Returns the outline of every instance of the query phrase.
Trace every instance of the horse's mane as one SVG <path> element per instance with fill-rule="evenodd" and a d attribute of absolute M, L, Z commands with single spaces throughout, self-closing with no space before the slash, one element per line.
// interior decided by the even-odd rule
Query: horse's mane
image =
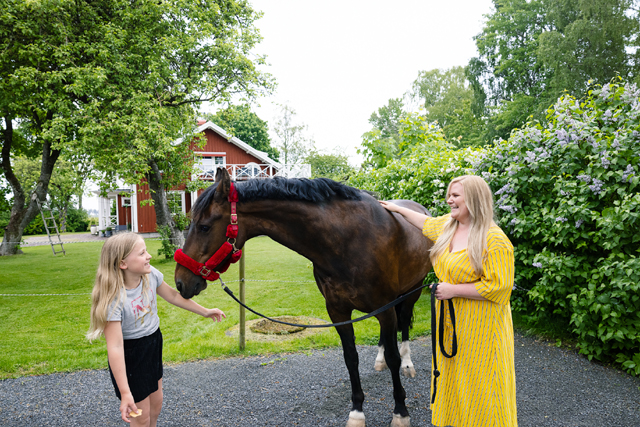
<path fill-rule="evenodd" d="M 303 178 L 289 178 L 275 177 L 268 179 L 254 179 L 242 182 L 236 182 L 235 185 L 238 192 L 239 202 L 246 202 L 262 200 L 279 200 L 302 201 L 317 203 L 328 202 L 335 199 L 348 200 L 361 200 L 363 194 L 361 190 L 348 186 L 326 178 L 307 179 Z M 207 188 L 198 198 L 193 206 L 192 215 L 194 219 L 198 218 L 203 212 L 212 203 L 218 183 Z"/>

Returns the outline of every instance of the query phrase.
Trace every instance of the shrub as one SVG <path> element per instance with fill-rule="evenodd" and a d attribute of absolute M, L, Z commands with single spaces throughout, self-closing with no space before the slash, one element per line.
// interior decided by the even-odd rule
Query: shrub
<path fill-rule="evenodd" d="M 635 86 L 616 82 L 600 87 L 593 87 L 582 101 L 565 95 L 548 112 L 548 124 L 531 123 L 521 130 L 514 131 L 508 141 L 501 141 L 482 159 L 474 164 L 474 171 L 488 178 L 495 195 L 500 224 L 516 247 L 516 284 L 526 292 L 515 292 L 514 306 L 535 322 L 543 322 L 551 317 L 565 322 L 577 336 L 580 350 L 590 358 L 606 361 L 615 359 L 631 372 L 640 374 L 640 365 L 632 361 L 640 359 L 640 298 L 638 294 L 638 251 L 640 239 L 640 197 L 638 190 L 640 135 L 640 92 Z"/>
<path fill-rule="evenodd" d="M 480 175 L 488 182 L 495 195 L 496 220 L 515 245 L 516 285 L 512 299 L 513 309 L 521 312 L 526 320 L 541 325 L 550 320 L 562 324 L 576 336 L 581 353 L 601 361 L 616 362 L 629 372 L 640 376 L 640 260 L 640 195 L 638 191 L 640 164 L 640 92 L 636 86 L 616 80 L 603 86 L 593 86 L 581 101 L 566 95 L 548 110 L 547 124 L 529 123 L 522 129 L 513 131 L 508 141 L 496 141 L 493 147 L 453 151 L 449 149 L 415 149 L 410 155 L 383 168 L 359 173 L 350 180 L 350 185 L 378 192 L 383 199 L 410 199 L 420 202 L 436 216 L 448 212 L 444 199 L 447 184 L 453 177 L 468 173 Z M 424 131 L 437 135 L 438 128 Z"/>

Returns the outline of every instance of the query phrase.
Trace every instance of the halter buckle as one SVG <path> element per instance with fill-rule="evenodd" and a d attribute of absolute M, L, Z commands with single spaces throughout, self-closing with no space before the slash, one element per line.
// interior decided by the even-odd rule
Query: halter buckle
<path fill-rule="evenodd" d="M 211 274 L 211 270 L 205 265 L 204 265 L 199 269 L 198 273 L 203 277 L 206 277 L 210 275 Z"/>

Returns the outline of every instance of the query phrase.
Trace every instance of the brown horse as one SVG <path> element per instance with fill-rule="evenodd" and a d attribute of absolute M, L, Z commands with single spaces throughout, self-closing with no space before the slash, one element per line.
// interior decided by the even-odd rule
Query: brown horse
<path fill-rule="evenodd" d="M 234 245 L 240 249 L 247 240 L 260 235 L 265 235 L 311 260 L 318 288 L 325 298 L 327 312 L 334 323 L 350 320 L 353 310 L 369 313 L 421 285 L 431 266 L 427 252 L 433 244 L 398 214 L 388 213 L 370 194 L 327 179 L 289 179 L 279 178 L 232 183 L 226 170 L 221 168 L 217 171 L 215 183 L 202 193 L 194 205 L 191 226 L 183 250 L 185 255 L 203 264 L 227 242 L 226 232 L 231 220 L 230 191 L 237 190 L 237 237 Z M 413 376 L 415 371 L 409 357 L 408 336 L 414 305 L 421 293 L 417 292 L 396 307 L 375 315 L 380 325 L 380 352 L 375 366 L 379 370 L 388 365 L 392 376 L 395 404 L 391 426 L 410 426 L 410 420 L 400 376 L 401 364 L 405 374 Z M 351 380 L 353 404 L 347 426 L 364 426 L 363 394 L 358 369 L 358 358 L 353 327 L 349 324 L 336 327 L 342 343 L 344 358 Z M 207 288 L 206 280 L 178 263 L 175 273 L 176 286 L 183 297 L 190 298 Z M 428 214 L 422 206 L 414 202 L 398 201 L 400 205 Z M 397 330 L 402 330 L 401 352 L 397 345 Z"/>

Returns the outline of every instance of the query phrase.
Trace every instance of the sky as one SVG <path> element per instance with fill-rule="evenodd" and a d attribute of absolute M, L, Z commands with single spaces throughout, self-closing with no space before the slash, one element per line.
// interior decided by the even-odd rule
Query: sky
<path fill-rule="evenodd" d="M 278 104 L 287 105 L 296 111 L 295 123 L 307 126 L 306 136 L 314 141 L 316 149 L 328 153 L 346 154 L 352 165 L 358 166 L 363 159 L 357 152 L 363 134 L 372 129 L 367 119 L 379 108 L 387 104 L 389 99 L 401 97 L 408 91 L 420 72 L 466 65 L 477 53 L 473 37 L 481 32 L 485 15 L 492 12 L 492 0 L 397 0 L 393 1 L 367 0 L 327 0 L 321 1 L 285 0 L 251 0 L 253 7 L 264 14 L 255 24 L 264 40 L 254 49 L 256 54 L 266 55 L 269 66 L 260 68 L 275 78 L 278 87 L 271 96 L 258 99 L 259 106 L 254 106 L 254 113 L 269 123 L 272 142 L 275 138 L 272 128 L 279 113 Z M 84 203 L 87 209 L 97 208 L 97 198 L 85 198 Z M 210 105 L 205 111 L 216 112 Z"/>
<path fill-rule="evenodd" d="M 323 1 L 279 0 L 251 0 L 254 9 L 262 11 L 265 15 L 256 22 L 263 39 L 255 51 L 266 56 L 270 66 L 262 68 L 274 76 L 278 85 L 273 95 L 259 100 L 260 106 L 253 110 L 272 126 L 279 111 L 276 104 L 286 104 L 296 111 L 296 123 L 308 125 L 308 137 L 315 141 L 316 148 L 329 152 L 337 150 L 349 156 L 352 164 L 360 165 L 361 157 L 355 154 L 363 133 L 372 130 L 368 120 L 372 113 L 388 103 L 388 99 L 401 97 L 410 89 L 419 72 L 466 65 L 477 53 L 473 37 L 481 32 L 485 15 L 492 12 L 492 0 L 398 0 L 394 1 L 364 0 L 327 0 Z"/>

